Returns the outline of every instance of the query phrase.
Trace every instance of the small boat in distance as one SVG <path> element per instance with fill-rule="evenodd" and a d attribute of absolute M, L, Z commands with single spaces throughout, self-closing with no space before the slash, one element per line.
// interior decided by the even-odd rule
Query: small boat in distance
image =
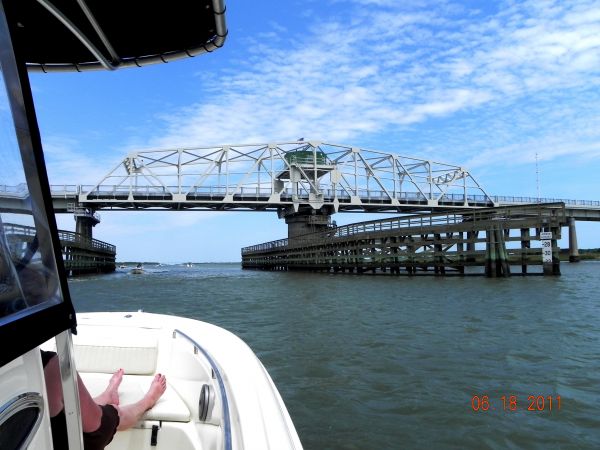
<path fill-rule="evenodd" d="M 131 274 L 143 274 L 144 272 L 143 266 L 142 263 L 138 263 L 137 266 L 130 271 Z"/>

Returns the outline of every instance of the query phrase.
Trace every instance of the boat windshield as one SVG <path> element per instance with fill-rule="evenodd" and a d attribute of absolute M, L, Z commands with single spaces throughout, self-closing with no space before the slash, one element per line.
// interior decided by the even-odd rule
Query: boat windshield
<path fill-rule="evenodd" d="M 2 183 L 0 187 L 0 324 L 8 321 L 30 309 L 38 309 L 46 305 L 59 303 L 61 299 L 55 264 L 52 255 L 47 252 L 47 227 L 45 217 L 40 217 L 39 209 L 29 190 L 22 161 L 6 92 L 3 90 L 0 94 L 0 149 L 0 179 Z"/>
<path fill-rule="evenodd" d="M 55 223 L 36 121 L 24 64 L 19 67 L 5 23 L 0 28 L 1 49 L 0 54 L 0 339 L 11 344 L 5 345 L 0 356 L 0 366 L 62 331 L 75 326 L 75 319 L 65 283 L 59 275 L 60 252 Z"/>

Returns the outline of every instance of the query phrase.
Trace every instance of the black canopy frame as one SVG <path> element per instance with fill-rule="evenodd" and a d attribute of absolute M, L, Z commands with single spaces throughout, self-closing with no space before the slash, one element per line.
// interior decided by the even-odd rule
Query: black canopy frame
<path fill-rule="evenodd" d="M 171 0 L 167 2 L 149 1 L 144 2 L 115 0 L 11 0 L 5 2 L 6 14 L 18 38 L 23 44 L 24 58 L 30 71 L 63 71 L 112 70 L 123 67 L 138 67 L 150 64 L 164 63 L 213 51 L 223 46 L 227 35 L 224 0 Z"/>

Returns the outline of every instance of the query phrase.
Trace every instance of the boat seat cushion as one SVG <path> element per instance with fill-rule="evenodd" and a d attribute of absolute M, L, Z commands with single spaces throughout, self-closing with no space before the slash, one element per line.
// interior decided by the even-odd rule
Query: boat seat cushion
<path fill-rule="evenodd" d="M 142 420 L 170 421 L 179 422 L 188 422 L 190 419 L 190 411 L 184 402 L 169 383 L 167 378 L 167 390 L 152 409 L 146 412 Z M 140 400 L 148 390 L 154 376 L 124 375 L 123 380 L 119 388 L 120 405 L 124 405 L 134 403 Z M 101 373 L 88 373 L 79 373 L 92 397 L 100 395 L 106 388 L 110 379 L 113 374 Z"/>
<path fill-rule="evenodd" d="M 137 375 L 151 375 L 155 373 L 158 350 L 158 341 L 156 335 L 140 330 L 136 330 L 135 334 L 124 336 L 122 332 L 112 332 L 105 330 L 102 336 L 92 334 L 87 337 L 75 336 L 73 341 L 76 366 L 79 372 L 88 372 L 112 374 L 122 367 L 126 374 Z"/>

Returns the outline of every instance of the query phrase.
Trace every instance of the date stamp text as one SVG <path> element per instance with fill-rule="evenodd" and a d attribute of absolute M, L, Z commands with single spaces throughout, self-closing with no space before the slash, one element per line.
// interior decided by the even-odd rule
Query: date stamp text
<path fill-rule="evenodd" d="M 471 401 L 471 407 L 474 412 L 503 411 L 515 411 L 519 410 L 530 411 L 561 411 L 561 395 L 528 395 L 526 400 L 522 397 L 515 395 L 503 395 L 497 398 L 492 398 L 487 395 L 473 395 Z"/>

